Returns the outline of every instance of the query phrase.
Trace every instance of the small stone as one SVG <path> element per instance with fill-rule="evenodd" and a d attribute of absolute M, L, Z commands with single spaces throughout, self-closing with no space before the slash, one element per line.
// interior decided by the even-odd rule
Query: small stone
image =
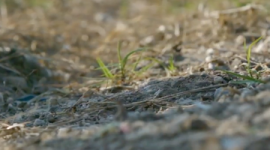
<path fill-rule="evenodd" d="M 183 113 L 183 111 L 182 107 L 178 106 L 173 106 L 175 107 L 170 107 L 166 109 L 163 111 L 159 111 L 158 114 L 166 115 L 169 116 L 169 115 Z"/>
<path fill-rule="evenodd" d="M 57 137 L 61 138 L 68 137 L 68 134 L 73 130 L 70 128 L 61 128 L 58 130 Z"/>
<path fill-rule="evenodd" d="M 207 56 L 205 59 L 206 62 L 209 63 L 213 60 L 212 56 Z"/>
<path fill-rule="evenodd" d="M 45 126 L 45 124 L 46 124 L 44 120 L 39 119 L 35 119 L 34 123 L 32 124 L 35 126 Z"/>
<path fill-rule="evenodd" d="M 159 32 L 165 32 L 166 31 L 166 27 L 164 25 L 160 25 L 158 29 Z"/>
<path fill-rule="evenodd" d="M 215 64 L 213 63 L 208 63 L 208 69 L 210 70 L 214 70 L 215 68 Z"/>
<path fill-rule="evenodd" d="M 113 21 L 113 17 L 109 14 L 108 13 L 104 13 L 100 12 L 101 13 L 96 13 L 94 16 L 95 21 L 102 23 L 108 22 L 106 23 Z"/>
<path fill-rule="evenodd" d="M 49 114 L 47 118 L 49 123 L 54 123 L 57 119 L 57 117 L 55 115 L 51 114 Z"/>
<path fill-rule="evenodd" d="M 222 96 L 226 95 L 230 95 L 230 91 L 222 87 L 217 89 L 216 88 L 214 95 L 214 99 L 217 100 Z"/>
<path fill-rule="evenodd" d="M 236 37 L 235 42 L 237 46 L 243 46 L 243 45 L 246 40 L 244 36 L 242 35 L 240 35 Z"/>
<path fill-rule="evenodd" d="M 213 79 L 214 84 L 219 84 L 226 83 L 226 82 L 223 78 L 219 76 L 215 76 Z"/>
<path fill-rule="evenodd" d="M 235 58 L 235 60 L 234 58 L 231 64 L 231 67 L 234 69 L 238 69 L 242 62 L 239 58 Z"/>
<path fill-rule="evenodd" d="M 209 128 L 209 127 L 205 121 L 199 119 L 195 119 L 191 121 L 190 124 L 190 129 L 193 130 L 199 131 L 204 130 L 210 129 Z"/>
<path fill-rule="evenodd" d="M 245 99 L 250 96 L 253 96 L 257 93 L 255 91 L 247 88 L 243 88 L 241 92 L 240 98 L 243 99 Z"/>
<path fill-rule="evenodd" d="M 142 46 L 143 45 L 150 45 L 154 43 L 155 41 L 155 37 L 153 36 L 149 36 L 145 38 L 141 41 Z"/>
<path fill-rule="evenodd" d="M 214 54 L 214 49 L 210 48 L 211 49 L 207 49 L 206 54 L 209 56 Z"/>

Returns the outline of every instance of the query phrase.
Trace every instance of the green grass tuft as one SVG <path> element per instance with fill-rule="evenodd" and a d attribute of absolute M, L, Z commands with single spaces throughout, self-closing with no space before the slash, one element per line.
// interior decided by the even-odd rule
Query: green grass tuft
<path fill-rule="evenodd" d="M 229 71 L 223 70 L 222 71 L 230 75 L 235 76 L 239 78 L 242 78 L 243 80 L 234 81 L 231 83 L 241 83 L 239 84 L 246 83 L 251 83 L 249 82 L 256 83 L 266 83 L 262 80 L 260 80 L 257 72 L 255 72 L 256 78 L 255 78 L 253 74 L 255 73 L 252 71 L 251 64 L 251 53 L 252 47 L 262 39 L 262 37 L 260 37 L 250 44 L 248 48 L 246 46 L 246 40 L 244 43 L 244 47 L 246 51 L 246 55 L 247 63 L 246 70 L 248 74 L 249 75 L 243 75 Z"/>
<path fill-rule="evenodd" d="M 134 50 L 130 52 L 123 58 L 122 59 L 121 52 L 121 47 L 122 43 L 120 42 L 119 41 L 117 51 L 118 57 L 119 67 L 121 74 L 121 80 L 124 81 L 126 76 L 126 67 L 129 57 L 134 54 L 145 50 L 145 48 L 141 48 Z"/>
<path fill-rule="evenodd" d="M 105 77 L 111 80 L 116 80 L 120 79 L 118 78 L 120 74 L 120 78 L 121 82 L 125 82 L 127 75 L 128 77 L 127 73 L 126 68 L 127 70 L 127 64 L 130 57 L 131 56 L 134 54 L 145 50 L 147 48 L 139 48 L 130 52 L 124 57 L 121 56 L 122 43 L 120 42 L 119 41 L 117 48 L 118 61 L 117 70 L 118 70 L 117 72 L 113 74 L 108 67 L 104 64 L 102 60 L 98 58 L 97 61 L 99 66 L 103 73 Z M 139 70 L 141 71 L 136 73 L 138 74 L 142 72 L 142 71 L 146 71 L 149 67 L 148 65 Z M 133 70 L 138 65 L 139 61 L 137 61 L 133 66 Z M 118 83 L 117 80 L 116 82 Z"/>

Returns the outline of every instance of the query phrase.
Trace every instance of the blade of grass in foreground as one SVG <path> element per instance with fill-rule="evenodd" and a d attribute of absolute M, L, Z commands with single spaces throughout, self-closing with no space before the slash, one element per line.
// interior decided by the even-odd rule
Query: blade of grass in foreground
<path fill-rule="evenodd" d="M 250 77 L 253 77 L 253 74 L 252 74 L 250 62 L 251 58 L 251 51 L 253 46 L 257 43 L 259 43 L 257 42 L 263 38 L 261 37 L 257 39 L 249 45 L 249 46 L 246 53 L 247 53 L 246 56 L 247 54 L 247 59 L 246 57 L 248 65 L 247 68 L 247 72 L 248 72 Z M 246 42 L 244 42 L 245 50 L 246 48 Z"/>
<path fill-rule="evenodd" d="M 265 83 L 265 82 L 259 79 L 256 79 L 252 77 L 238 74 L 230 71 L 222 70 L 224 72 L 230 75 L 231 75 L 241 78 L 250 82 L 253 81 L 251 82 L 261 83 Z"/>
<path fill-rule="evenodd" d="M 174 64 L 174 60 L 172 55 L 169 60 L 169 64 L 168 69 L 171 71 L 175 71 L 176 69 L 175 65 Z"/>
<path fill-rule="evenodd" d="M 119 66 L 122 73 L 122 75 L 124 75 L 125 69 L 125 67 L 130 56 L 135 53 L 140 52 L 145 50 L 147 48 L 141 48 L 134 50 L 130 52 L 123 58 L 121 56 L 121 42 L 119 42 L 118 44 L 117 53 L 118 51 L 118 56 Z"/>
<path fill-rule="evenodd" d="M 254 83 L 259 83 L 257 82 L 256 82 L 248 80 L 239 80 L 235 81 L 231 81 L 228 83 L 237 84 L 241 84 Z"/>
<path fill-rule="evenodd" d="M 110 79 L 113 79 L 114 77 L 114 76 L 111 72 L 103 62 L 100 58 L 98 58 L 96 59 L 102 71 L 105 76 L 106 77 Z"/>
<path fill-rule="evenodd" d="M 128 60 L 131 55 L 137 52 L 139 52 L 144 50 L 147 48 L 141 48 L 134 50 L 130 52 L 123 58 L 122 58 L 121 54 L 121 50 L 122 42 L 118 42 L 117 51 L 119 66 L 119 68 L 121 72 L 122 80 L 126 79 L 125 78 L 125 68 Z"/>
<path fill-rule="evenodd" d="M 142 51 L 146 50 L 144 49 L 146 48 L 141 48 L 134 50 L 127 54 L 124 58 L 122 62 L 122 67 L 124 70 L 126 63 L 127 65 L 127 62 L 130 56 L 135 53 Z"/>

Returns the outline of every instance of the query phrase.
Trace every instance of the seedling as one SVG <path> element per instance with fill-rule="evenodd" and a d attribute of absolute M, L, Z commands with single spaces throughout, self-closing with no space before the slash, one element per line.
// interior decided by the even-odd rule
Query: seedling
<path fill-rule="evenodd" d="M 169 60 L 169 66 L 167 67 L 170 72 L 171 73 L 175 73 L 177 69 L 176 68 L 174 64 L 174 60 L 172 55 Z"/>
<path fill-rule="evenodd" d="M 97 63 L 98 61 L 99 66 L 103 73 L 105 77 L 111 80 L 118 80 L 116 79 L 120 74 L 120 79 L 123 83 L 125 80 L 127 75 L 126 73 L 126 69 L 127 63 L 131 55 L 136 54 L 134 53 L 140 52 L 144 50 L 145 50 L 145 48 L 141 48 L 134 50 L 130 52 L 123 58 L 121 55 L 121 48 L 122 44 L 123 43 L 119 42 L 117 48 L 118 61 L 118 65 L 117 70 L 120 70 L 115 73 L 111 73 L 113 72 L 105 65 L 101 59 L 97 58 Z"/>
<path fill-rule="evenodd" d="M 262 37 L 259 38 L 253 42 L 252 42 L 248 48 L 246 48 L 246 42 L 244 42 L 244 46 L 246 50 L 246 51 L 247 59 L 246 57 L 248 64 L 246 68 L 247 72 L 248 72 L 250 77 L 254 77 L 253 76 L 250 63 L 251 57 L 251 51 L 253 46 L 257 43 L 258 43 L 259 39 L 260 41 Z"/>
<path fill-rule="evenodd" d="M 141 48 L 134 50 L 130 52 L 123 58 L 122 59 L 121 53 L 121 49 L 122 43 L 120 42 L 119 41 L 117 50 L 118 56 L 119 67 L 121 74 L 121 80 L 124 81 L 126 77 L 126 67 L 129 57 L 135 53 L 140 52 L 144 50 L 145 50 L 145 48 Z"/>
<path fill-rule="evenodd" d="M 246 48 L 246 42 L 244 42 L 244 46 L 246 50 L 246 55 L 247 63 L 246 70 L 248 74 L 249 75 L 243 75 L 229 71 L 222 70 L 226 73 L 230 75 L 237 76 L 235 77 L 241 78 L 244 80 L 234 81 L 232 82 L 234 83 L 251 83 L 249 82 L 255 83 L 253 82 L 258 83 L 266 83 L 262 80 L 260 80 L 257 72 L 255 72 L 256 76 L 256 79 L 253 75 L 254 72 L 252 71 L 251 66 L 251 51 L 253 46 L 257 43 L 258 43 L 259 39 L 260 41 L 262 37 L 260 37 L 250 44 L 248 48 Z"/>

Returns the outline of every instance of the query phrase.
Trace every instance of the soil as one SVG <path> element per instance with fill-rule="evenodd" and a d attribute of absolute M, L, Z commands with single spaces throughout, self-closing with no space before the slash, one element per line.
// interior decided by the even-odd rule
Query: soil
<path fill-rule="evenodd" d="M 179 150 L 270 150 L 270 125 L 269 38 L 269 14 L 270 2 L 260 1 L 247 2 L 227 0 L 222 1 L 176 0 L 149 1 L 141 0 L 132 1 L 126 0 L 93 0 L 17 1 L 12 0 L 0 2 L 0 114 L 0 141 L 2 150 L 102 150 Z M 129 56 L 124 70 L 118 69 L 119 58 L 117 50 L 121 43 L 120 56 L 124 57 L 134 50 L 143 50 Z M 100 58 L 115 76 L 112 80 L 104 77 L 96 58 Z M 250 62 L 244 44 L 248 46 L 253 45 Z M 263 38 L 255 43 L 259 37 Z"/>

